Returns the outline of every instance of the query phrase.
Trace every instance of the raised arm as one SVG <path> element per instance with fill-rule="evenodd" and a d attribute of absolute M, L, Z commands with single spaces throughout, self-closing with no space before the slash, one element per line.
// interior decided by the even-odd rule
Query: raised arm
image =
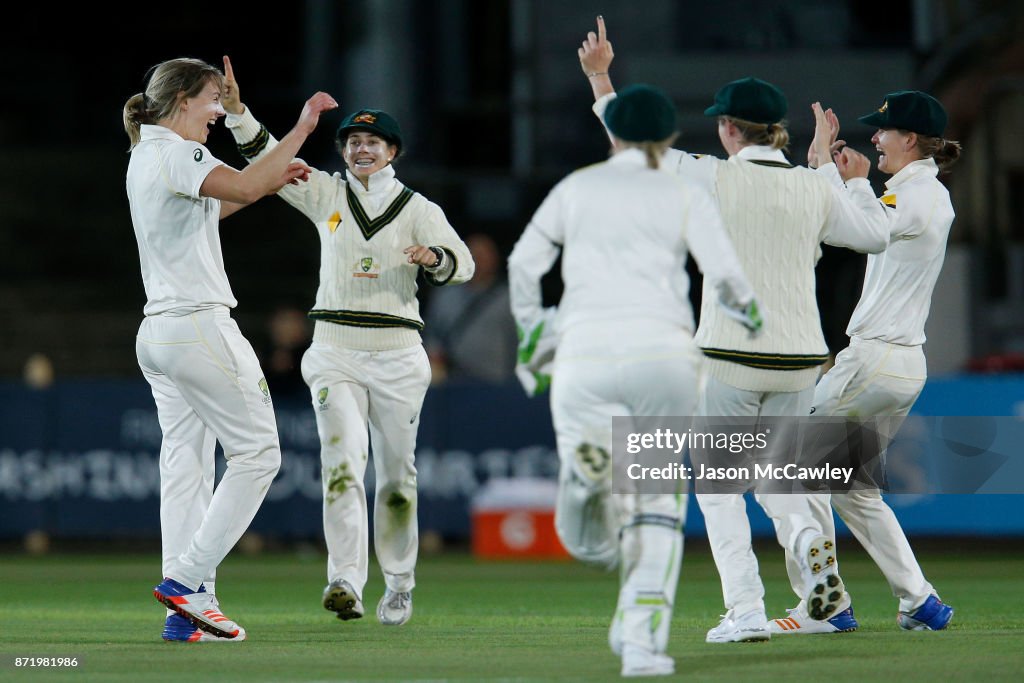
<path fill-rule="evenodd" d="M 841 149 L 846 143 L 837 139 L 839 128 L 838 119 L 831 109 L 825 110 L 816 102 L 812 104 L 816 125 L 814 138 L 808 152 L 808 166 L 818 166 L 818 173 L 828 179 L 832 190 L 832 201 L 821 236 L 821 241 L 834 246 L 845 247 L 863 253 L 879 253 L 887 248 L 889 241 L 889 230 L 884 209 L 874 196 L 867 178 L 871 162 L 863 155 L 849 148 Z M 838 171 L 838 164 L 842 164 L 843 172 Z"/>
<path fill-rule="evenodd" d="M 587 39 L 582 42 L 582 47 L 577 50 L 582 70 L 587 77 L 594 95 L 595 101 L 604 96 L 615 92 L 610 79 L 609 69 L 614 56 L 612 45 L 607 39 L 606 25 L 602 16 L 597 16 L 597 33 L 588 32 Z"/>
<path fill-rule="evenodd" d="M 307 101 L 296 124 L 274 149 L 242 171 L 238 171 L 228 166 L 220 166 L 208 175 L 201 186 L 200 193 L 204 196 L 212 197 L 241 205 L 249 204 L 268 194 L 272 194 L 291 181 L 307 178 L 311 170 L 306 164 L 293 160 L 301 146 L 316 127 L 321 113 L 338 107 L 337 102 L 328 93 L 318 92 Z M 237 86 L 229 59 L 225 57 L 226 80 L 235 84 L 235 98 L 229 106 L 245 108 L 237 98 Z"/>

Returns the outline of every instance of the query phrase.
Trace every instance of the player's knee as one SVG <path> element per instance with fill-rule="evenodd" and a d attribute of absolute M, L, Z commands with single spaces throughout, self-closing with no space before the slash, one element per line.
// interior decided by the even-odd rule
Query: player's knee
<path fill-rule="evenodd" d="M 281 466 L 281 453 L 280 448 L 274 447 L 266 450 L 261 453 L 258 459 L 258 465 L 263 471 L 265 475 L 271 478 L 275 477 L 279 471 Z"/>

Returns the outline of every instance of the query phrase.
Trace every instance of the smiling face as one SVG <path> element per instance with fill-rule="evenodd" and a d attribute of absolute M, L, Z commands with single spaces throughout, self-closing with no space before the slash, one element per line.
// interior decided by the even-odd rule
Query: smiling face
<path fill-rule="evenodd" d="M 365 131 L 354 130 L 348 134 L 343 151 L 343 157 L 349 170 L 365 185 L 369 176 L 385 167 L 393 160 L 397 153 L 398 148 L 376 134 Z"/>
<path fill-rule="evenodd" d="M 208 138 L 210 129 L 216 124 L 217 119 L 225 115 L 221 102 L 221 90 L 218 83 L 211 79 L 207 81 L 205 85 L 197 96 L 182 99 L 180 113 L 183 119 L 183 138 L 205 144 Z"/>
<path fill-rule="evenodd" d="M 893 128 L 880 129 L 872 136 L 871 140 L 879 154 L 877 166 L 880 171 L 889 174 L 895 174 L 911 162 L 919 159 L 920 155 L 917 151 L 917 135 L 913 133 Z"/>

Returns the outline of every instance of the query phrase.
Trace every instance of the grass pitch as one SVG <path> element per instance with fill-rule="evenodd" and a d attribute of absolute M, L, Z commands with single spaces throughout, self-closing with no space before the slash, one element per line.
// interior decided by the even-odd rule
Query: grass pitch
<path fill-rule="evenodd" d="M 164 612 L 150 593 L 160 578 L 158 556 L 52 556 L 37 558 L 0 556 L 0 681 L 246 681 L 618 681 L 619 661 L 607 650 L 606 633 L 617 590 L 617 577 L 571 563 L 493 563 L 454 554 L 421 559 L 412 622 L 400 628 L 381 627 L 373 613 L 384 586 L 375 566 L 364 597 L 366 618 L 342 623 L 320 607 L 325 559 L 287 555 L 245 557 L 233 555 L 222 565 L 217 588 L 224 610 L 248 629 L 249 641 L 237 644 L 166 644 L 159 638 Z M 1021 681 L 1024 673 L 1024 552 L 1020 546 L 978 554 L 950 542 L 942 552 L 919 553 L 927 574 L 957 611 L 951 627 L 945 632 L 904 633 L 895 626 L 896 602 L 876 568 L 853 541 L 841 542 L 843 577 L 851 590 L 861 630 L 852 634 L 776 637 L 768 643 L 704 644 L 704 635 L 722 612 L 719 580 L 706 547 L 691 543 L 685 555 L 669 651 L 677 660 L 677 678 L 693 681 L 813 680 L 818 681 Z M 769 616 L 781 616 L 795 601 L 785 581 L 782 554 L 776 547 L 762 546 L 758 551 L 766 587 Z M 15 669 L 14 656 L 79 657 L 77 669 Z"/>

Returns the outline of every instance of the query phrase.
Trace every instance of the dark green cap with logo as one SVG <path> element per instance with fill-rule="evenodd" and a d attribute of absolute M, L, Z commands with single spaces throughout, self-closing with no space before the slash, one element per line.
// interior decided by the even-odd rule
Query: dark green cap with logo
<path fill-rule="evenodd" d="M 715 93 L 714 104 L 703 112 L 707 116 L 726 116 L 761 124 L 771 124 L 780 122 L 785 116 L 788 110 L 787 99 L 781 90 L 772 84 L 756 78 L 750 77 L 730 82 Z"/>
<path fill-rule="evenodd" d="M 947 124 L 947 115 L 941 103 L 933 97 L 924 92 L 907 90 L 887 94 L 883 103 L 877 111 L 857 119 L 862 123 L 879 128 L 892 128 L 906 130 L 930 137 L 941 137 Z"/>
<path fill-rule="evenodd" d="M 677 131 L 676 122 L 676 110 L 671 100 L 658 88 L 644 84 L 634 84 L 619 91 L 616 98 L 609 103 L 604 113 L 604 121 L 610 132 L 619 139 L 630 142 L 657 141 L 665 140 Z"/>
<path fill-rule="evenodd" d="M 384 139 L 389 143 L 395 145 L 398 149 L 396 156 L 401 153 L 402 143 L 401 131 L 397 121 L 390 115 L 382 110 L 368 109 L 360 109 L 346 117 L 341 123 L 337 131 L 336 138 L 342 145 L 350 132 L 358 130 L 368 131 Z"/>

